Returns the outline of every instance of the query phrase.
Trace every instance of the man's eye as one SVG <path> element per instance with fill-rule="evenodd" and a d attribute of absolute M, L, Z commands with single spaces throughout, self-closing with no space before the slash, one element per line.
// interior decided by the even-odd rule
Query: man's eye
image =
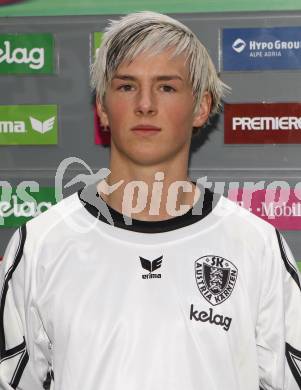
<path fill-rule="evenodd" d="M 161 89 L 165 92 L 175 92 L 175 88 L 174 88 L 171 86 L 167 85 L 163 85 L 162 87 L 161 85 Z"/>
<path fill-rule="evenodd" d="M 134 88 L 133 86 L 128 84 L 126 84 L 122 85 L 118 86 L 118 88 L 116 89 L 123 91 L 130 91 Z"/>

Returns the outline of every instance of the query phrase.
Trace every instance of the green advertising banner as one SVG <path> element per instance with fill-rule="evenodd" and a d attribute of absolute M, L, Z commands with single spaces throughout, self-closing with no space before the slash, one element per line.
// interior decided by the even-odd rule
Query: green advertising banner
<path fill-rule="evenodd" d="M 247 0 L 243 1 L 239 0 L 188 0 L 184 1 L 174 0 L 146 0 L 142 2 L 135 0 L 50 0 L 26 0 L 12 1 L 6 0 L 4 2 L 0 0 L 0 16 L 38 16 L 71 15 L 90 15 L 113 14 L 122 14 L 137 11 L 148 10 L 166 13 L 212 12 L 258 11 L 278 11 L 301 10 L 301 4 L 300 0 Z"/>
<path fill-rule="evenodd" d="M 0 145 L 52 145 L 57 144 L 58 134 L 58 128 L 57 124 L 58 120 L 57 105 L 17 105 L 13 106 L 0 106 Z"/>
<path fill-rule="evenodd" d="M 54 41 L 53 34 L 0 34 L 0 74 L 50 74 L 54 72 Z"/>
<path fill-rule="evenodd" d="M 92 35 L 92 57 L 90 62 L 93 62 L 97 51 L 100 45 L 102 40 L 103 34 L 102 32 L 94 32 Z"/>
<path fill-rule="evenodd" d="M 34 217 L 49 209 L 52 205 L 56 203 L 55 196 L 55 190 L 51 187 L 39 187 L 38 183 L 31 182 L 27 184 L 21 183 L 15 188 L 0 186 L 0 228 L 13 228 L 18 227 Z"/>

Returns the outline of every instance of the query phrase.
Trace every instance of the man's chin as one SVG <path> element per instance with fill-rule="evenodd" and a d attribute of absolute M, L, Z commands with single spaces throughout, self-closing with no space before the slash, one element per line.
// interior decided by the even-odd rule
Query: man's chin
<path fill-rule="evenodd" d="M 136 153 L 135 155 L 131 155 L 129 156 L 131 161 L 137 165 L 138 165 L 142 167 L 148 167 L 161 166 L 166 164 L 170 164 L 168 163 L 173 160 L 173 156 L 165 154 L 156 153 L 155 154 L 153 150 L 153 153 Z"/>

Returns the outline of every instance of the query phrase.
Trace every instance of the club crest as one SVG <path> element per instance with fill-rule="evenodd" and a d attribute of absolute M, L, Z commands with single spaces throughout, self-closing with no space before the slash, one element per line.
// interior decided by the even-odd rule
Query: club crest
<path fill-rule="evenodd" d="M 200 258 L 195 261 L 195 275 L 198 288 L 204 298 L 211 304 L 215 306 L 225 301 L 231 294 L 234 288 L 236 282 L 238 271 L 235 265 L 228 260 L 218 256 L 208 255 Z"/>

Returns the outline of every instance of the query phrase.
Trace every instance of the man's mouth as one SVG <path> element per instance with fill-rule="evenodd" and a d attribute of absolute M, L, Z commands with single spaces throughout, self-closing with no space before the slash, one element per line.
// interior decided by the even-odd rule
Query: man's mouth
<path fill-rule="evenodd" d="M 138 124 L 132 128 L 133 131 L 141 133 L 157 133 L 161 131 L 161 128 L 158 127 L 153 125 L 145 124 Z"/>

